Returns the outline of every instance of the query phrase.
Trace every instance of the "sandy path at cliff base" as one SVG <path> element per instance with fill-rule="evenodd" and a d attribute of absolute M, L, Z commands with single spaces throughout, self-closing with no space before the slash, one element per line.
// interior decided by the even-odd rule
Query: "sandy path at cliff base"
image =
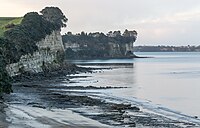
<path fill-rule="evenodd" d="M 7 117 L 7 121 L 10 122 L 9 128 L 28 128 L 26 127 L 35 128 L 40 128 L 38 127 L 45 128 L 91 128 L 108 128 L 109 126 L 102 124 L 97 121 L 84 117 L 80 115 L 69 110 L 59 109 L 51 109 L 51 110 L 34 107 L 32 107 L 21 105 L 9 105 L 9 106 L 6 110 Z"/>

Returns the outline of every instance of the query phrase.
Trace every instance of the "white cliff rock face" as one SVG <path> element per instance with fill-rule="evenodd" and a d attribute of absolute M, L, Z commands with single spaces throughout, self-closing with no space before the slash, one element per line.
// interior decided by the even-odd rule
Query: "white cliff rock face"
<path fill-rule="evenodd" d="M 134 53 L 133 52 L 133 42 L 122 44 L 120 44 L 109 42 L 110 49 L 109 53 L 111 58 L 112 57 L 119 57 L 126 56 L 128 52 Z"/>
<path fill-rule="evenodd" d="M 125 55 L 129 52 L 133 52 L 134 51 L 133 48 L 133 42 L 132 42 L 125 44 Z"/>
<path fill-rule="evenodd" d="M 121 54 L 120 47 L 120 45 L 116 43 L 109 42 L 110 49 L 109 53 L 111 58 L 112 57 L 116 57 L 121 56 L 122 52 Z"/>
<path fill-rule="evenodd" d="M 6 68 L 10 76 L 20 75 L 20 70 L 32 72 L 36 73 L 41 72 L 42 72 L 42 65 L 45 63 L 50 63 L 48 64 L 54 63 L 57 59 L 57 54 L 58 52 L 62 52 L 64 51 L 64 47 L 62 42 L 62 38 L 60 32 L 61 31 L 54 31 L 49 35 L 48 35 L 43 39 L 36 44 L 38 47 L 38 51 L 37 51 L 32 54 L 28 54 L 21 57 L 19 62 L 17 63 L 8 64 Z"/>
<path fill-rule="evenodd" d="M 66 49 L 70 48 L 74 51 L 79 51 L 80 49 L 80 45 L 77 43 L 73 43 L 69 41 L 66 43 L 64 43 L 64 49 Z"/>

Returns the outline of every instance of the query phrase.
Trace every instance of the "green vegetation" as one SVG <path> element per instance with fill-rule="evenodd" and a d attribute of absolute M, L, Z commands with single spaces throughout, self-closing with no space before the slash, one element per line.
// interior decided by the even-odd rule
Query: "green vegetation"
<path fill-rule="evenodd" d="M 8 93 L 11 92 L 10 78 L 6 71 L 6 68 L 5 68 L 7 64 L 14 63 L 19 61 L 21 56 L 27 54 L 33 54 L 38 48 L 36 44 L 37 42 L 46 37 L 46 35 L 50 35 L 54 30 L 60 30 L 62 26 L 66 26 L 67 19 L 63 14 L 59 8 L 53 7 L 48 7 L 44 9 L 41 12 L 45 14 L 44 15 L 40 15 L 36 12 L 32 12 L 28 13 L 22 18 L 0 18 L 1 33 L 0 42 L 0 93 L 4 92 Z M 54 20 L 56 16 L 57 20 Z M 50 16 L 47 15 L 50 14 Z"/>
<path fill-rule="evenodd" d="M 9 42 L 7 40 L 0 38 L 0 93 L 2 92 L 9 93 L 13 90 L 11 90 L 11 86 L 10 82 L 11 78 L 9 77 L 5 68 L 6 66 L 7 61 L 6 57 L 8 57 L 9 50 L 8 52 L 7 50 Z"/>
<path fill-rule="evenodd" d="M 62 36 L 63 43 L 65 44 L 66 52 L 65 50 L 67 59 L 80 59 L 103 58 L 120 57 L 118 58 L 127 56 L 126 51 L 126 44 L 128 44 L 132 43 L 136 40 L 137 32 L 135 31 L 131 31 L 125 30 L 125 31 L 122 35 L 120 31 L 115 31 L 113 32 L 111 31 L 107 34 L 97 32 L 88 34 L 84 32 L 79 33 L 75 35 L 74 35 L 70 32 Z"/>
<path fill-rule="evenodd" d="M 66 27 L 66 23 L 68 20 L 62 12 L 58 7 L 47 7 L 45 8 L 41 11 L 40 11 L 45 19 L 49 21 L 54 24 L 57 29 L 60 29 L 62 27 Z"/>
<path fill-rule="evenodd" d="M 200 52 L 200 45 L 198 46 L 193 46 L 187 45 L 189 46 L 135 46 L 134 49 L 135 52 Z"/>
<path fill-rule="evenodd" d="M 16 53 L 15 54 L 15 58 L 12 58 L 10 61 L 11 63 L 19 61 L 20 57 L 23 55 L 30 53 L 32 54 L 33 52 L 37 50 L 36 42 L 40 41 L 43 38 L 45 38 L 45 36 L 51 34 L 52 31 L 55 30 L 55 26 L 50 23 L 49 21 L 45 20 L 42 16 L 35 12 L 30 12 L 25 15 L 20 25 L 16 26 L 13 28 L 4 32 L 4 37 L 9 40 L 9 41 L 15 48 Z"/>
<path fill-rule="evenodd" d="M 11 26 L 11 27 L 19 24 L 20 24 L 23 18 L 21 17 L 0 17 L 0 37 L 3 37 L 3 33 L 11 28 L 8 27 Z"/>

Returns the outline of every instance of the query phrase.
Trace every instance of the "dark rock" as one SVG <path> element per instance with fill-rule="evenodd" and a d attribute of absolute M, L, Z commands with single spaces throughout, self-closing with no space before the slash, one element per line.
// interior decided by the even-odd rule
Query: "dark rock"
<path fill-rule="evenodd" d="M 130 124 L 129 122 L 129 127 L 136 127 L 136 123 L 134 122 Z"/>
<path fill-rule="evenodd" d="M 111 106 L 111 110 L 112 109 L 120 110 L 131 109 L 131 104 L 114 104 Z"/>
<path fill-rule="evenodd" d="M 135 106 L 134 106 L 130 108 L 131 110 L 136 111 L 140 111 L 140 108 Z"/>
<path fill-rule="evenodd" d="M 32 104 L 32 107 L 43 108 L 41 109 L 46 109 L 46 107 L 44 106 L 34 104 L 33 106 Z"/>

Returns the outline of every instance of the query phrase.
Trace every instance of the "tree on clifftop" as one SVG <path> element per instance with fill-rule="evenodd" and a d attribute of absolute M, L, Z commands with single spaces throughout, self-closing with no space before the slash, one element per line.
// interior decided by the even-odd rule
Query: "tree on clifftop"
<path fill-rule="evenodd" d="M 1 97 L 1 93 L 3 92 L 8 93 L 12 92 L 10 81 L 11 79 L 6 70 L 6 62 L 5 58 L 9 57 L 7 55 L 7 53 L 10 51 L 5 50 L 5 47 L 8 47 L 4 45 L 7 45 L 8 42 L 5 40 L 1 38 L 0 39 L 0 99 Z"/>
<path fill-rule="evenodd" d="M 45 8 L 41 11 L 40 11 L 45 19 L 55 24 L 58 30 L 59 29 L 62 27 L 66 27 L 66 23 L 68 20 L 62 12 L 58 7 L 47 7 Z"/>

